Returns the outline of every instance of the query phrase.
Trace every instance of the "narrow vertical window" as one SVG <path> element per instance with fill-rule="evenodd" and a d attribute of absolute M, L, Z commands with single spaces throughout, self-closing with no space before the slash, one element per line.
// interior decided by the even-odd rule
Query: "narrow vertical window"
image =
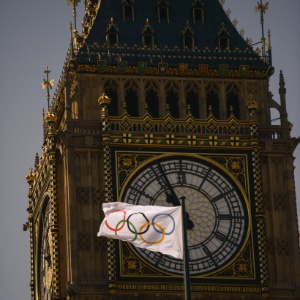
<path fill-rule="evenodd" d="M 194 50 L 194 32 L 187 21 L 185 26 L 182 32 L 183 45 L 183 49 L 187 49 Z"/>
<path fill-rule="evenodd" d="M 193 22 L 196 23 L 204 23 L 204 5 L 201 0 L 194 0 L 193 3 Z"/>
<path fill-rule="evenodd" d="M 200 118 L 199 103 L 199 101 L 197 93 L 194 91 L 189 91 L 186 96 L 186 106 L 190 108 L 190 112 L 192 116 L 196 118 Z"/>
<path fill-rule="evenodd" d="M 154 118 L 158 118 L 159 116 L 159 101 L 157 93 L 153 90 L 149 90 L 146 95 L 146 100 L 148 111 L 149 114 Z"/>
<path fill-rule="evenodd" d="M 113 46 L 113 45 L 117 44 L 117 37 L 116 33 L 109 33 L 107 36 L 107 44 L 108 42 L 109 46 Z"/>
<path fill-rule="evenodd" d="M 134 20 L 134 0 L 122 0 L 122 6 L 123 16 L 123 20 Z"/>
<path fill-rule="evenodd" d="M 230 36 L 229 32 L 225 29 L 224 23 L 222 23 L 222 27 L 219 32 L 218 35 L 218 47 L 221 51 L 222 50 L 230 49 Z"/>
<path fill-rule="evenodd" d="M 182 39 L 184 39 L 184 46 L 183 44 L 184 48 L 191 49 L 192 51 L 194 43 L 193 41 L 193 37 L 191 36 L 186 36 Z"/>
<path fill-rule="evenodd" d="M 139 115 L 138 97 L 136 93 L 133 89 L 130 89 L 127 93 L 125 97 L 126 106 L 128 114 L 133 117 L 138 117 Z"/>
<path fill-rule="evenodd" d="M 153 36 L 150 34 L 145 34 L 144 37 L 143 41 L 143 45 L 147 47 L 152 48 L 153 40 Z"/>
<path fill-rule="evenodd" d="M 163 22 L 164 21 L 169 22 L 169 0 L 157 0 L 157 4 L 158 20 L 159 22 Z"/>
<path fill-rule="evenodd" d="M 167 96 L 166 99 L 167 109 L 172 117 L 177 118 L 179 118 L 179 107 L 178 103 L 179 101 L 178 96 L 174 91 L 170 91 Z"/>
<path fill-rule="evenodd" d="M 237 119 L 240 119 L 240 112 L 239 101 L 238 97 L 234 92 L 230 92 L 227 96 L 226 102 L 227 106 L 227 118 L 229 118 L 232 116 L 233 116 Z"/>
<path fill-rule="evenodd" d="M 110 116 L 118 116 L 118 96 L 116 92 L 111 88 L 110 89 L 106 91 L 106 92 L 108 96 L 111 100 L 111 101 L 108 107 L 108 112 Z"/>
<path fill-rule="evenodd" d="M 154 32 L 150 24 L 149 19 L 146 19 L 146 24 L 142 31 L 142 35 L 141 33 L 142 39 L 142 43 L 144 47 L 153 48 L 154 46 Z"/>
<path fill-rule="evenodd" d="M 119 31 L 115 23 L 114 22 L 113 18 L 111 18 L 109 23 L 106 29 L 106 41 L 107 45 L 111 47 L 118 44 L 118 35 Z"/>
<path fill-rule="evenodd" d="M 207 116 L 209 116 L 211 115 L 217 119 L 221 118 L 220 117 L 219 104 L 219 99 L 217 93 L 212 90 L 208 92 L 207 97 Z"/>

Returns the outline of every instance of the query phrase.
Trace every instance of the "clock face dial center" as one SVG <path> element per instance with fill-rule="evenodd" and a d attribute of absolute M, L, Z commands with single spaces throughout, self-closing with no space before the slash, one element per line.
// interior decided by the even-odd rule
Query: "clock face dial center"
<path fill-rule="evenodd" d="M 183 196 L 186 197 L 186 210 L 189 215 L 190 220 L 194 223 L 194 227 L 190 230 L 187 230 L 188 240 L 189 246 L 196 245 L 201 243 L 205 241 L 212 233 L 216 225 L 216 214 L 215 209 L 210 200 L 204 195 L 200 192 L 195 189 L 189 187 L 183 186 L 178 186 L 173 188 L 178 198 Z M 164 193 L 161 193 L 155 202 L 155 206 L 156 205 L 166 206 L 166 202 Z M 169 206 L 173 206 L 170 203 Z"/>

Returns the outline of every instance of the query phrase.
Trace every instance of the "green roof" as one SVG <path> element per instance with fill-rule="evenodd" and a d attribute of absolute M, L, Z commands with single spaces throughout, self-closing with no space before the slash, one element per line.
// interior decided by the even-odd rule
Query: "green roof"
<path fill-rule="evenodd" d="M 180 63 L 185 62 L 191 67 L 201 64 L 207 64 L 212 67 L 226 64 L 230 67 L 237 67 L 241 65 L 247 65 L 251 68 L 267 68 L 268 64 L 257 54 L 238 32 L 226 14 L 218 0 L 109 0 L 101 0 L 99 5 L 94 1 L 99 7 L 90 30 L 84 38 L 84 42 L 78 54 L 77 59 L 79 63 L 93 64 L 98 60 L 104 60 L 108 63 L 115 63 L 119 61 L 126 61 L 129 65 L 144 62 L 155 65 L 161 62 L 166 63 L 170 66 L 176 66 Z M 152 35 L 153 41 L 151 46 L 144 47 L 142 36 L 144 34 Z M 107 43 L 107 33 L 115 34 L 117 43 L 113 45 Z M 192 46 L 184 48 L 184 42 L 193 40 Z M 84 24 L 89 22 L 89 17 L 85 16 Z M 220 38 L 223 39 L 223 46 L 220 47 Z M 195 21 L 194 14 L 199 17 Z M 224 46 L 224 42 L 228 43 L 228 47 Z M 164 14 L 167 10 L 169 14 Z M 160 20 L 160 11 L 162 15 Z"/>

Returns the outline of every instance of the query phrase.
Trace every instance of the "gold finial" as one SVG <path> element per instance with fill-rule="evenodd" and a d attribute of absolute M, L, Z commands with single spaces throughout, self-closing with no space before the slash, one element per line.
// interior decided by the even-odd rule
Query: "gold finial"
<path fill-rule="evenodd" d="M 230 111 L 230 117 L 234 116 L 234 109 L 232 105 L 231 104 L 229 109 Z"/>
<path fill-rule="evenodd" d="M 76 21 L 77 13 L 76 8 L 79 2 L 80 4 L 81 0 L 67 0 L 67 4 L 70 5 L 72 2 L 73 6 L 73 10 L 74 26 L 74 31 L 77 31 L 76 25 Z"/>
<path fill-rule="evenodd" d="M 265 49 L 265 45 L 264 28 L 264 14 L 268 8 L 269 2 L 267 2 L 264 4 L 263 5 L 262 0 L 259 0 L 261 1 L 256 4 L 258 4 L 255 8 L 255 13 L 260 12 L 260 19 L 262 30 L 262 39 L 261 37 L 262 45 L 262 54 L 264 58 L 266 54 Z"/>
<path fill-rule="evenodd" d="M 46 75 L 46 79 L 44 78 L 42 83 L 41 86 L 42 84 L 42 89 L 47 89 L 47 94 L 48 110 L 49 110 L 50 93 L 50 91 L 48 90 L 52 89 L 53 85 L 54 85 L 54 81 L 53 79 L 49 81 L 49 73 L 51 72 L 48 68 L 48 67 L 47 65 L 44 71 L 44 72 Z"/>
<path fill-rule="evenodd" d="M 111 101 L 111 100 L 105 93 L 101 93 L 103 94 L 99 97 L 98 102 L 100 106 L 104 104 L 109 105 Z"/>
<path fill-rule="evenodd" d="M 265 13 L 268 8 L 269 2 L 267 2 L 264 4 L 262 4 L 262 0 L 260 2 L 260 4 L 258 1 L 258 6 L 255 7 L 255 12 L 257 13 L 259 10 L 261 13 Z"/>
<path fill-rule="evenodd" d="M 256 111 L 258 108 L 258 103 L 254 100 L 252 99 L 248 101 L 247 106 L 248 110 L 251 111 Z"/>
<path fill-rule="evenodd" d="M 271 33 L 269 28 L 268 33 L 268 48 L 269 50 L 272 49 L 271 42 Z"/>
<path fill-rule="evenodd" d="M 46 116 L 46 123 L 55 123 L 57 121 L 57 117 L 56 116 L 52 111 L 48 111 L 47 115 Z"/>
<path fill-rule="evenodd" d="M 28 173 L 26 177 L 26 181 L 30 184 L 31 183 L 35 180 L 35 176 L 33 172 L 32 168 L 30 168 L 30 172 Z"/>

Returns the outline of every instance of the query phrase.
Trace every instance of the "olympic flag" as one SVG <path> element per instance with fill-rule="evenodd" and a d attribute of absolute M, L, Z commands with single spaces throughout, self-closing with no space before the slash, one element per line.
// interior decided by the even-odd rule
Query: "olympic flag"
<path fill-rule="evenodd" d="M 122 202 L 112 202 L 108 203 L 103 203 L 103 209 L 105 217 L 99 228 L 98 236 L 104 236 L 115 239 L 118 239 L 132 243 L 137 247 L 142 248 L 172 256 L 179 259 L 183 259 L 182 224 L 182 215 L 181 206 L 170 207 L 143 205 L 134 205 Z"/>

